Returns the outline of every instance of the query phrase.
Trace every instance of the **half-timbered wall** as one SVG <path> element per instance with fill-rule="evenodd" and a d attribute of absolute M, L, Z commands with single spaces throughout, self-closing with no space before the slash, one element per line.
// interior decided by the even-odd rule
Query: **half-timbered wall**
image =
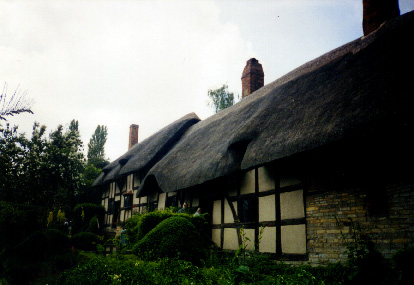
<path fill-rule="evenodd" d="M 212 240 L 220 247 L 227 250 L 237 250 L 242 241 L 240 235 L 240 229 L 243 228 L 244 235 L 252 241 L 247 244 L 248 249 L 266 253 L 272 253 L 284 258 L 297 259 L 306 258 L 306 229 L 304 191 L 304 185 L 298 177 L 282 175 L 270 167 L 259 167 L 243 174 L 239 182 L 229 186 L 222 198 L 214 201 L 212 219 Z"/>
<path fill-rule="evenodd" d="M 136 211 L 135 206 L 139 203 L 139 199 L 135 197 L 136 195 L 136 191 L 140 184 L 140 178 L 138 174 L 129 174 L 126 178 L 110 183 L 106 188 L 102 195 L 102 200 L 101 204 L 105 207 L 105 227 L 114 226 L 118 226 L 119 223 L 125 221 L 132 216 L 133 212 Z"/>

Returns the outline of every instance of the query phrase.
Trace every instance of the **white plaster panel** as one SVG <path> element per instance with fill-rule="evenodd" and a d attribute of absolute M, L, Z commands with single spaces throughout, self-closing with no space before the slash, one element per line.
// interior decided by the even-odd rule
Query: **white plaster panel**
<path fill-rule="evenodd" d="M 141 183 L 140 178 L 139 180 L 139 175 L 135 174 L 134 177 L 133 186 L 135 187 L 139 187 Z"/>
<path fill-rule="evenodd" d="M 219 248 L 221 244 L 221 229 L 212 229 L 212 240 Z"/>
<path fill-rule="evenodd" d="M 247 247 L 246 249 L 249 250 L 254 250 L 255 233 L 255 230 L 253 229 L 244 229 L 245 235 L 249 240 L 250 241 L 246 241 Z"/>
<path fill-rule="evenodd" d="M 108 199 L 104 199 L 103 201 L 102 199 L 102 204 L 104 207 L 106 212 L 107 210 L 108 212 Z"/>
<path fill-rule="evenodd" d="M 240 194 L 244 194 L 255 193 L 255 170 L 251 170 L 251 171 L 246 172 L 243 176 L 241 180 L 240 190 Z"/>
<path fill-rule="evenodd" d="M 133 204 L 138 204 L 139 202 L 139 197 L 136 197 L 137 191 L 138 190 L 134 190 L 133 193 Z"/>
<path fill-rule="evenodd" d="M 276 252 L 276 227 L 264 227 L 261 239 L 259 243 L 259 251 L 261 252 L 274 253 Z"/>
<path fill-rule="evenodd" d="M 281 231 L 282 253 L 293 254 L 306 254 L 306 229 L 305 225 L 289 225 L 287 226 L 281 226 Z"/>
<path fill-rule="evenodd" d="M 213 205 L 212 222 L 214 224 L 221 224 L 221 200 L 216 200 Z"/>
<path fill-rule="evenodd" d="M 140 198 L 140 203 L 142 204 L 143 203 L 147 203 L 148 199 L 147 196 L 144 196 Z"/>
<path fill-rule="evenodd" d="M 234 223 L 234 217 L 229 204 L 227 200 L 225 200 L 224 215 L 224 223 Z M 232 202 L 234 208 L 237 209 L 237 202 Z"/>
<path fill-rule="evenodd" d="M 258 168 L 258 177 L 259 183 L 258 181 L 259 187 L 259 191 L 264 191 L 271 190 L 275 189 L 275 179 L 274 175 L 270 169 L 266 167 L 262 167 Z"/>
<path fill-rule="evenodd" d="M 281 214 L 281 220 L 286 219 L 303 218 L 305 213 L 304 210 L 303 194 L 303 190 L 298 190 L 296 191 L 288 192 L 280 194 Z"/>
<path fill-rule="evenodd" d="M 160 195 L 159 193 L 158 209 L 161 210 L 165 208 L 166 194 L 167 193 L 161 193 Z"/>
<path fill-rule="evenodd" d="M 276 217 L 275 211 L 275 194 L 267 196 L 261 197 L 259 197 L 259 222 L 268 221 L 275 221 Z"/>
<path fill-rule="evenodd" d="M 134 177 L 133 176 L 135 175 L 131 174 L 127 176 L 127 190 L 133 190 L 133 181 Z"/>
<path fill-rule="evenodd" d="M 224 231 L 224 236 L 223 249 L 232 250 L 237 250 L 239 247 L 238 241 L 237 230 L 234 228 L 225 228 Z"/>

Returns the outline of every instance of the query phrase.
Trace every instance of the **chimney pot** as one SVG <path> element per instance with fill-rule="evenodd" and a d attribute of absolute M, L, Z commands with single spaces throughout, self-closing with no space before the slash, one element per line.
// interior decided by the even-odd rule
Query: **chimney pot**
<path fill-rule="evenodd" d="M 133 124 L 130 125 L 129 138 L 129 144 L 128 149 L 129 149 L 134 146 L 134 145 L 138 143 L 138 133 L 139 125 Z"/>
<path fill-rule="evenodd" d="M 380 27 L 382 23 L 388 20 L 400 15 L 398 0 L 363 0 L 363 28 L 364 36 L 368 35 Z"/>
<path fill-rule="evenodd" d="M 242 99 L 246 97 L 255 91 L 264 86 L 264 74 L 262 66 L 257 59 L 253 58 L 251 58 L 246 62 L 246 66 L 244 68 L 243 73 L 241 78 L 242 82 Z"/>

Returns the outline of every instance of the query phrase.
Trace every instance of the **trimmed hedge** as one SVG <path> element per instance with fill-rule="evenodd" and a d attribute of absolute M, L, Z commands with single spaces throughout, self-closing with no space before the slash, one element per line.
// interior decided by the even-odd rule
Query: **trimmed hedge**
<path fill-rule="evenodd" d="M 58 230 L 54 229 L 48 229 L 50 230 L 46 230 L 45 234 L 48 240 L 49 244 L 48 246 L 50 251 L 53 253 L 57 253 L 61 252 L 70 247 L 70 240 L 68 236 L 62 232 Z"/>
<path fill-rule="evenodd" d="M 73 235 L 71 241 L 73 246 L 77 249 L 89 251 L 93 251 L 96 250 L 96 243 L 98 242 L 96 234 L 88 232 L 84 232 Z"/>
<path fill-rule="evenodd" d="M 195 227 L 188 219 L 180 216 L 174 216 L 162 221 L 134 246 L 133 252 L 145 259 L 153 260 L 166 257 L 170 258 L 174 258 L 178 257 L 180 259 L 198 263 L 207 256 L 208 245 Z"/>
<path fill-rule="evenodd" d="M 210 227 L 204 216 L 208 214 L 204 214 L 195 217 L 191 215 L 185 214 L 180 213 L 180 214 L 167 210 L 163 210 L 161 211 L 156 211 L 145 214 L 138 214 L 134 215 L 126 221 L 125 226 L 129 240 L 133 244 L 137 243 L 140 240 L 160 223 L 165 220 L 172 217 L 182 217 L 189 220 L 196 228 L 205 240 L 210 240 L 209 238 L 211 235 L 210 231 L 211 231 Z"/>

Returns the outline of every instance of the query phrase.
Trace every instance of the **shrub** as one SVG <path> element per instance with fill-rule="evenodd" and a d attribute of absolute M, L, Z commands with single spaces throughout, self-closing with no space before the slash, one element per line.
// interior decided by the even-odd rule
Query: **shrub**
<path fill-rule="evenodd" d="M 22 242 L 18 245 L 16 247 L 14 251 L 16 257 L 21 258 L 32 260 L 32 261 L 44 259 L 45 255 L 48 250 L 48 244 L 49 246 L 48 240 L 45 234 L 39 231 L 33 233 Z"/>
<path fill-rule="evenodd" d="M 204 217 L 208 214 L 203 214 L 199 216 L 193 217 L 192 215 L 175 213 L 169 209 L 165 209 L 167 210 L 156 211 L 145 214 L 136 214 L 127 220 L 125 224 L 129 241 L 133 244 L 137 243 L 140 240 L 160 223 L 165 220 L 169 218 L 179 216 L 188 219 L 197 229 L 206 242 L 210 240 L 211 233 L 211 229 L 208 223 Z"/>
<path fill-rule="evenodd" d="M 27 237 L 34 232 L 41 229 L 41 223 L 37 217 L 42 217 L 40 208 L 33 206 L 10 203 L 4 201 L 0 201 L 0 250 L 8 247 L 12 247 L 23 241 Z"/>
<path fill-rule="evenodd" d="M 97 235 L 89 232 L 84 232 L 73 235 L 71 241 L 72 241 L 72 245 L 77 249 L 83 250 L 92 251 L 96 250 L 96 244 L 98 240 Z"/>
<path fill-rule="evenodd" d="M 158 224 L 174 215 L 172 212 L 162 211 L 155 211 L 144 215 L 140 220 L 137 226 L 136 239 L 137 242 L 141 239 L 148 233 L 158 225 Z"/>
<path fill-rule="evenodd" d="M 99 233 L 99 224 L 97 216 L 94 216 L 94 217 L 90 219 L 87 231 L 92 233 L 97 234 Z"/>
<path fill-rule="evenodd" d="M 94 204 L 85 203 L 83 204 L 79 204 L 74 208 L 72 229 L 72 233 L 77 233 L 88 230 L 91 219 L 96 216 L 100 224 L 102 225 L 104 220 L 105 210 L 103 206 Z"/>
<path fill-rule="evenodd" d="M 50 230 L 46 230 L 45 234 L 48 240 L 49 244 L 49 250 L 53 253 L 57 253 L 62 251 L 65 249 L 69 248 L 70 244 L 70 241 L 67 235 L 58 230 L 54 229 L 48 229 Z"/>
<path fill-rule="evenodd" d="M 176 216 L 167 219 L 161 222 L 134 246 L 134 252 L 144 258 L 151 260 L 165 257 L 174 258 L 178 256 L 181 259 L 193 262 L 199 262 L 201 260 L 206 258 L 206 252 L 208 247 L 195 227 L 187 218 Z"/>

